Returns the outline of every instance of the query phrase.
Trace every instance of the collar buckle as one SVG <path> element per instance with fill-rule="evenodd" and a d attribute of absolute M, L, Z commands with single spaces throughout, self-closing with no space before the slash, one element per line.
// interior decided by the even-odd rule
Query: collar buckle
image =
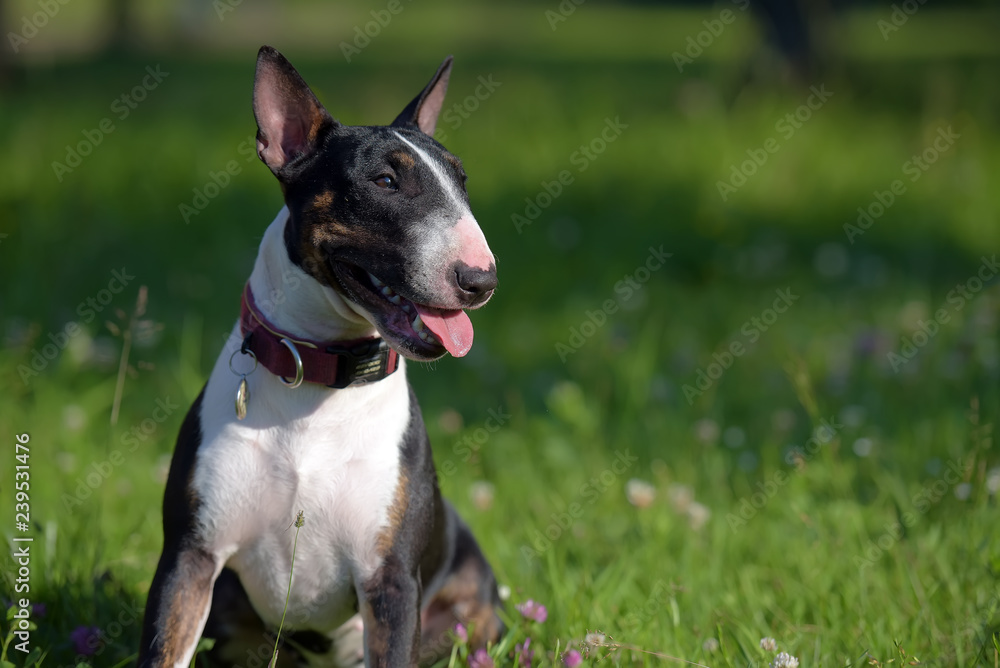
<path fill-rule="evenodd" d="M 379 338 L 347 346 L 332 345 L 326 347 L 326 353 L 339 355 L 336 381 L 327 387 L 341 389 L 355 385 L 360 385 L 380 380 L 396 369 L 390 370 L 390 348 L 383 338 Z"/>

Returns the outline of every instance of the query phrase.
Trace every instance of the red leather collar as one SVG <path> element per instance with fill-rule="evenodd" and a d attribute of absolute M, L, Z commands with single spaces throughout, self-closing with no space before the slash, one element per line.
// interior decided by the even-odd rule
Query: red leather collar
<path fill-rule="evenodd" d="M 339 388 L 381 380 L 398 369 L 398 354 L 381 338 L 367 339 L 348 342 L 321 342 L 297 338 L 274 327 L 262 314 L 256 304 L 248 282 L 242 296 L 240 326 L 244 339 L 241 351 L 252 352 L 260 364 L 292 387 L 303 381 Z M 293 350 L 297 353 L 301 363 L 301 379 L 298 375 L 299 366 Z"/>

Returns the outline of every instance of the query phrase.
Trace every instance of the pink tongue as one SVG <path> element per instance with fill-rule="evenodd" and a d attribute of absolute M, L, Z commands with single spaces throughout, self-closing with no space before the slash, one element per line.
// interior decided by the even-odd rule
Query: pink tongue
<path fill-rule="evenodd" d="M 414 304 L 424 324 L 441 342 L 454 357 L 461 357 L 466 355 L 472 347 L 474 333 L 471 321 L 463 310 L 446 310 L 434 309 Z"/>

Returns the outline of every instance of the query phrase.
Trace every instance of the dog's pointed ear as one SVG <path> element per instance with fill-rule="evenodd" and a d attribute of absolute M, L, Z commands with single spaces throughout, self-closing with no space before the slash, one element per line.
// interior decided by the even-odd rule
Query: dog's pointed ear
<path fill-rule="evenodd" d="M 322 134 L 338 124 L 325 109 L 299 74 L 283 55 L 270 46 L 262 46 L 258 53 L 253 96 L 253 111 L 258 126 L 257 139 L 257 151 L 260 158 L 276 175 L 288 164 L 297 158 L 309 155 L 317 146 Z"/>
<path fill-rule="evenodd" d="M 434 76 L 425 88 L 403 111 L 393 122 L 392 126 L 415 126 L 428 135 L 433 136 L 439 115 L 443 106 L 451 70 L 453 58 L 449 55 L 442 63 Z"/>

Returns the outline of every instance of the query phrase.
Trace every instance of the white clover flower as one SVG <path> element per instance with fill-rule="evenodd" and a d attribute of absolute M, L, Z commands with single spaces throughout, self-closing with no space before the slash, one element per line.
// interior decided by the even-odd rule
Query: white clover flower
<path fill-rule="evenodd" d="M 478 510 L 485 511 L 490 509 L 493 504 L 495 492 L 495 488 L 493 484 L 487 481 L 480 480 L 472 483 L 469 488 L 469 497 L 473 504 Z"/>
<path fill-rule="evenodd" d="M 700 503 L 692 501 L 688 509 L 688 515 L 691 528 L 698 531 L 707 523 L 711 516 L 711 510 L 707 507 Z"/>
<path fill-rule="evenodd" d="M 719 438 L 720 432 L 720 427 L 715 421 L 709 418 L 703 418 L 695 423 L 694 430 L 696 437 L 705 444 L 713 444 Z"/>
<path fill-rule="evenodd" d="M 765 637 L 760 640 L 760 648 L 768 652 L 774 652 L 777 648 L 777 644 L 775 639 L 771 637 Z"/>
<path fill-rule="evenodd" d="M 996 494 L 1000 491 L 1000 467 L 996 467 L 987 472 L 986 486 L 991 495 Z"/>
<path fill-rule="evenodd" d="M 678 513 L 682 514 L 686 513 L 694 499 L 694 492 L 692 488 L 688 486 L 674 483 L 670 485 L 667 490 L 667 494 L 670 502 L 674 510 Z"/>
<path fill-rule="evenodd" d="M 656 488 L 648 482 L 637 478 L 631 478 L 626 484 L 625 491 L 628 502 L 632 505 L 638 508 L 647 508 L 654 502 L 656 495 Z"/>
<path fill-rule="evenodd" d="M 799 662 L 797 658 L 785 652 L 780 652 L 770 664 L 770 668 L 798 668 Z"/>

